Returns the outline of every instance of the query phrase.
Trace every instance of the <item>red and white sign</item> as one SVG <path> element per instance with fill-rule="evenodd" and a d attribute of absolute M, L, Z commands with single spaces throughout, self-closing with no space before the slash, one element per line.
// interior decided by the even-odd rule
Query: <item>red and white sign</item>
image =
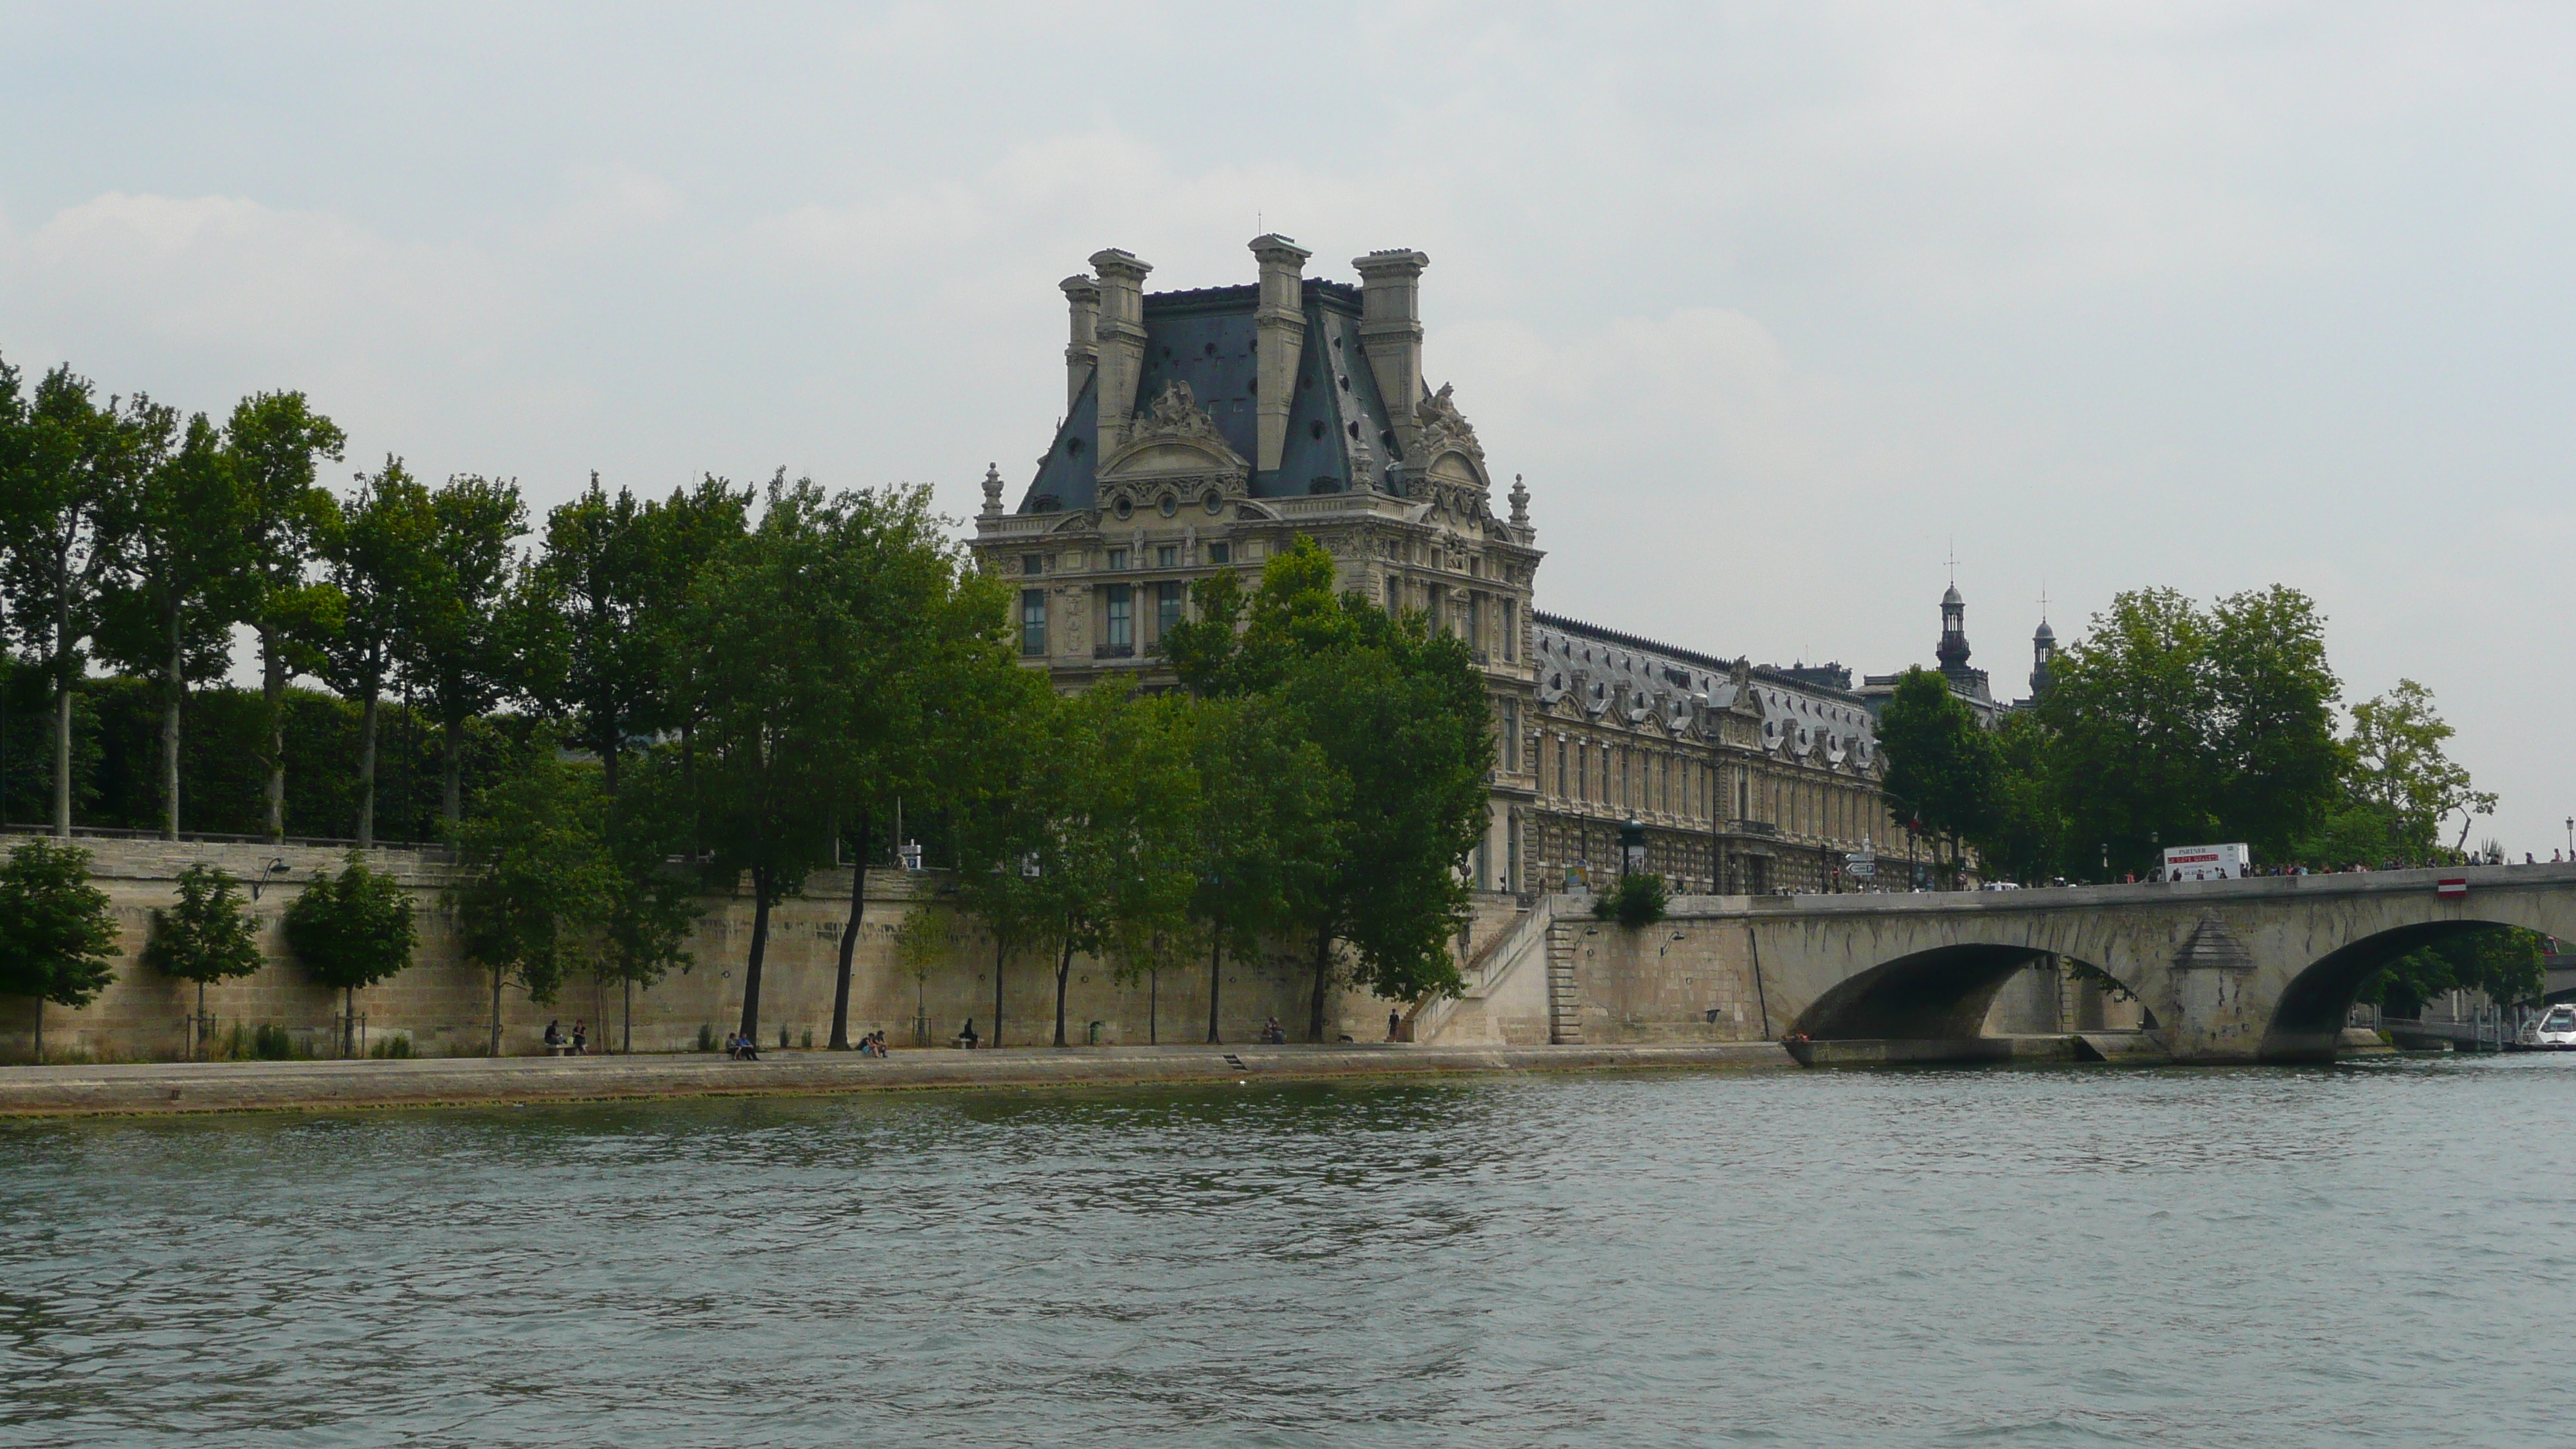
<path fill-rule="evenodd" d="M 2436 885 L 2437 897 L 2455 899 L 2464 898 L 2468 889 L 2468 880 L 2463 877 L 2437 878 Z"/>

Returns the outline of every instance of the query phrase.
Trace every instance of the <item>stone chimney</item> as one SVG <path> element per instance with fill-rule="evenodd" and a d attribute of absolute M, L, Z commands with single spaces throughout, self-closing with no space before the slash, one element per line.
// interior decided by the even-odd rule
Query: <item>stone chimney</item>
<path fill-rule="evenodd" d="M 1067 298 L 1070 310 L 1070 340 L 1065 353 L 1067 368 L 1067 415 L 1071 413 L 1080 393 L 1093 376 L 1098 362 L 1097 330 L 1101 293 L 1098 283 L 1088 276 L 1078 275 L 1064 279 L 1059 285 Z"/>
<path fill-rule="evenodd" d="M 1247 244 L 1259 263 L 1259 297 L 1254 316 L 1256 331 L 1256 471 L 1273 472 L 1281 465 L 1303 343 L 1302 267 L 1312 254 L 1281 235 L 1267 234 Z"/>
<path fill-rule="evenodd" d="M 1124 250 L 1108 248 L 1088 259 L 1098 275 L 1099 309 L 1094 328 L 1097 353 L 1099 424 L 1098 455 L 1103 457 L 1126 440 L 1130 415 L 1134 412 L 1146 345 L 1146 333 L 1142 323 L 1143 281 L 1152 268 Z"/>
<path fill-rule="evenodd" d="M 1422 252 L 1385 249 L 1354 259 L 1353 265 L 1362 278 L 1362 316 L 1360 335 L 1378 390 L 1387 407 L 1406 465 L 1420 467 L 1416 410 L 1423 395 L 1421 354 L 1423 335 L 1419 309 L 1419 278 L 1429 259 Z"/>

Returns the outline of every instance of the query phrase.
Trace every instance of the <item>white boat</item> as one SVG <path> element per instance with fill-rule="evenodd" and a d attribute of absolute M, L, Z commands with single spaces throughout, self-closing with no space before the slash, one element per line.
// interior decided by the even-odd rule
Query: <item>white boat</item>
<path fill-rule="evenodd" d="M 2576 1003 L 2558 1003 L 2550 1006 L 2540 1015 L 2522 1026 L 2516 1036 L 2516 1046 L 2531 1050 L 2576 1050 Z"/>

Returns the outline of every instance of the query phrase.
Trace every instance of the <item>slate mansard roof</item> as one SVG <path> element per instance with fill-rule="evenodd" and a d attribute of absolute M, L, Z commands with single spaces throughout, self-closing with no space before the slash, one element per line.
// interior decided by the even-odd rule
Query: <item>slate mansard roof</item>
<path fill-rule="evenodd" d="M 1306 330 L 1299 356 L 1296 394 L 1279 469 L 1252 473 L 1248 492 L 1257 499 L 1373 489 L 1390 492 L 1385 469 L 1399 459 L 1390 419 L 1359 339 L 1360 295 L 1357 287 L 1309 277 L 1301 282 Z M 1247 285 L 1150 294 L 1143 297 L 1142 320 L 1148 338 L 1136 395 L 1139 407 L 1176 381 L 1185 383 L 1229 447 L 1244 458 L 1257 458 L 1254 313 L 1260 288 Z M 1017 509 L 1020 513 L 1083 510 L 1096 506 L 1095 465 L 1099 423 L 1096 373 L 1060 427 Z"/>
<path fill-rule="evenodd" d="M 1670 732 L 1709 731 L 1714 712 L 1734 709 L 1741 694 L 1760 719 L 1764 749 L 1793 758 L 1867 770 L 1877 759 L 1873 717 L 1862 697 L 1773 666 L 1746 666 L 1738 682 L 1737 663 L 1542 612 L 1533 612 L 1539 702 L 1546 707 L 1569 698 L 1590 717 L 1613 715 L 1630 725 L 1656 719 Z"/>

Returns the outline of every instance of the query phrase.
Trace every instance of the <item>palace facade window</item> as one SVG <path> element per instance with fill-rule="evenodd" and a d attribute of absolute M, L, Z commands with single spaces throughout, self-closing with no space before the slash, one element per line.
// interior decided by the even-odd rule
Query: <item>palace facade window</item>
<path fill-rule="evenodd" d="M 1169 634 L 1174 626 L 1182 622 L 1184 598 L 1183 585 L 1175 580 L 1155 584 L 1156 618 L 1156 636 L 1158 641 Z"/>
<path fill-rule="evenodd" d="M 1106 588 L 1106 626 L 1103 640 L 1110 649 L 1133 649 L 1132 613 L 1132 594 L 1130 585 L 1116 584 Z M 1113 551 L 1114 558 L 1124 551 Z"/>
<path fill-rule="evenodd" d="M 1106 568 L 1113 571 L 1123 570 L 1128 567 L 1129 551 L 1124 548 L 1109 548 L 1107 552 Z"/>
<path fill-rule="evenodd" d="M 1042 657 L 1047 654 L 1047 608 L 1045 591 L 1038 589 L 1022 590 L 1020 614 L 1021 634 L 1020 651 L 1023 657 Z"/>
<path fill-rule="evenodd" d="M 1155 549 L 1155 561 L 1158 568 L 1170 568 L 1177 567 L 1179 550 L 1177 545 L 1158 545 Z"/>
<path fill-rule="evenodd" d="M 1231 562 L 1230 542 L 1211 542 L 1206 545 L 1206 559 L 1210 565 L 1225 565 Z"/>

